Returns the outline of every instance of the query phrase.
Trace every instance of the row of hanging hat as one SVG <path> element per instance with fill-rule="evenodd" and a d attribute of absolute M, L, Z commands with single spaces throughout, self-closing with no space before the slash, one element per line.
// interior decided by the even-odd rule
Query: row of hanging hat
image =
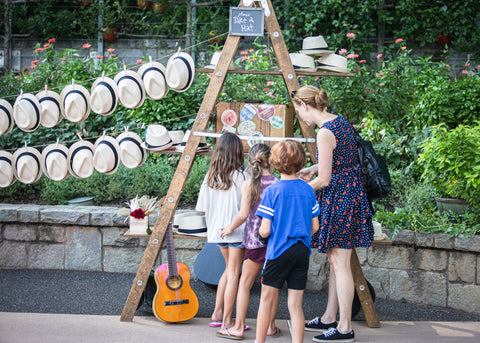
<path fill-rule="evenodd" d="M 33 132 L 41 125 L 48 128 L 56 126 L 64 118 L 75 123 L 81 122 L 88 118 L 91 111 L 104 116 L 112 114 L 119 101 L 124 107 L 132 109 L 141 106 L 147 97 L 153 100 L 159 100 L 165 96 L 170 89 L 179 92 L 184 92 L 192 85 L 195 74 L 195 68 L 193 59 L 189 54 L 179 51 L 169 58 L 166 67 L 160 63 L 152 60 L 141 66 L 137 72 L 125 68 L 112 79 L 103 74 L 94 81 L 90 92 L 83 86 L 72 80 L 72 84 L 68 85 L 59 94 L 46 88 L 37 94 L 25 93 L 21 91 L 13 106 L 6 100 L 0 98 L 0 135 L 7 134 L 12 130 L 14 122 L 22 130 L 26 132 Z"/>
<path fill-rule="evenodd" d="M 297 53 L 290 53 L 289 55 L 294 68 L 299 71 L 313 72 L 320 71 L 331 71 L 341 73 L 348 73 L 349 71 L 347 64 L 347 59 L 343 56 L 334 53 L 334 51 L 330 50 L 323 36 L 305 37 L 302 43 L 302 49 Z M 319 56 L 316 61 L 313 56 Z"/>
<path fill-rule="evenodd" d="M 137 134 L 127 129 L 115 138 L 105 133 L 96 139 L 95 144 L 79 136 L 79 140 L 75 142 L 68 148 L 63 144 L 58 142 L 46 146 L 41 153 L 36 148 L 26 146 L 16 150 L 13 154 L 4 150 L 0 150 L 0 187 L 7 187 L 11 185 L 17 180 L 26 184 L 31 184 L 37 182 L 42 174 L 55 181 L 62 181 L 71 175 L 78 178 L 87 178 L 96 170 L 101 173 L 112 174 L 118 169 L 120 162 L 126 167 L 131 169 L 139 167 L 145 163 L 147 156 L 147 151 L 158 152 L 172 148 L 178 148 L 183 151 L 180 147 L 186 143 L 188 136 L 181 131 L 168 131 L 164 126 L 155 124 L 147 127 L 145 142 Z M 198 149 L 202 150 L 202 143 Z"/>

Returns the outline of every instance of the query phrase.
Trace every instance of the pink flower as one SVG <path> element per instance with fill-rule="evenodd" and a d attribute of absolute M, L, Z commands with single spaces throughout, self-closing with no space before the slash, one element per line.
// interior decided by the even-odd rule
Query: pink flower
<path fill-rule="evenodd" d="M 403 39 L 401 38 L 399 38 L 395 40 L 395 43 L 399 43 L 403 42 Z"/>
<path fill-rule="evenodd" d="M 382 54 L 378 54 L 377 57 L 377 59 L 380 59 L 383 55 Z"/>
<path fill-rule="evenodd" d="M 269 86 L 273 85 L 276 83 L 273 81 L 267 81 L 266 85 Z"/>
<path fill-rule="evenodd" d="M 45 43 L 43 46 L 43 47 L 45 50 L 51 47 L 51 44 L 49 43 Z"/>
<path fill-rule="evenodd" d="M 242 55 L 246 55 L 249 53 L 246 51 L 241 51 L 240 54 Z"/>
<path fill-rule="evenodd" d="M 103 59 L 103 55 L 96 55 L 95 58 L 99 59 Z"/>
<path fill-rule="evenodd" d="M 37 53 L 41 52 L 42 50 L 43 52 L 43 48 L 39 47 L 40 48 L 36 48 L 35 51 Z"/>
<path fill-rule="evenodd" d="M 342 55 L 343 55 L 347 53 L 347 49 L 343 48 L 339 50 L 339 54 Z"/>
<path fill-rule="evenodd" d="M 268 88 L 265 88 L 261 91 L 265 92 L 271 89 L 267 87 Z"/>
<path fill-rule="evenodd" d="M 249 49 L 249 52 L 252 53 L 254 52 L 254 49 Z"/>
<path fill-rule="evenodd" d="M 384 74 L 380 72 L 378 73 L 377 74 L 378 77 L 383 77 L 384 75 Z"/>
<path fill-rule="evenodd" d="M 365 63 L 368 61 L 364 60 L 360 60 L 359 63 Z"/>
<path fill-rule="evenodd" d="M 467 67 L 471 66 L 470 65 L 470 63 L 466 63 L 462 66 Z"/>
<path fill-rule="evenodd" d="M 354 54 L 349 54 L 345 57 L 348 59 L 353 59 L 354 58 Z"/>
<path fill-rule="evenodd" d="M 478 65 L 477 68 L 480 69 L 480 65 Z"/>
<path fill-rule="evenodd" d="M 462 70 L 462 74 L 467 75 L 468 75 L 468 71 L 466 70 Z"/>
<path fill-rule="evenodd" d="M 56 41 L 56 39 L 54 38 L 52 38 L 48 40 L 48 43 L 55 43 Z"/>
<path fill-rule="evenodd" d="M 88 49 L 92 46 L 90 45 L 92 44 L 86 43 L 81 46 L 83 47 L 81 48 Z"/>
<path fill-rule="evenodd" d="M 31 64 L 30 68 L 34 69 L 35 68 L 38 66 L 34 64 Z"/>
<path fill-rule="evenodd" d="M 359 56 L 359 54 L 354 54 L 354 58 L 358 58 Z"/>
<path fill-rule="evenodd" d="M 109 54 L 109 57 L 116 57 L 116 54 Z"/>
<path fill-rule="evenodd" d="M 135 61 L 137 62 L 135 63 L 139 64 L 143 63 L 143 60 L 141 59 L 139 59 Z"/>
<path fill-rule="evenodd" d="M 39 62 L 39 60 L 35 60 L 31 61 L 32 66 L 34 64 L 38 64 Z"/>
<path fill-rule="evenodd" d="M 241 57 L 241 62 L 246 61 L 244 60 L 248 60 L 248 57 L 244 56 Z"/>
<path fill-rule="evenodd" d="M 113 48 L 108 48 L 107 51 L 112 53 L 113 52 L 116 50 Z"/>
<path fill-rule="evenodd" d="M 347 38 L 355 38 L 355 34 L 353 33 L 348 33 L 346 34 Z"/>
<path fill-rule="evenodd" d="M 66 62 L 67 58 L 66 60 L 66 57 L 62 57 L 62 61 L 65 62 Z"/>

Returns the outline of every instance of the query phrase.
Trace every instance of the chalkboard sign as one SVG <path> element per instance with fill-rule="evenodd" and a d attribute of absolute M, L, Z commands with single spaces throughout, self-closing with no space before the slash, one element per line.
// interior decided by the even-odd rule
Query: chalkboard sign
<path fill-rule="evenodd" d="M 236 7 L 230 7 L 229 30 L 229 35 L 242 36 L 264 36 L 264 8 Z"/>

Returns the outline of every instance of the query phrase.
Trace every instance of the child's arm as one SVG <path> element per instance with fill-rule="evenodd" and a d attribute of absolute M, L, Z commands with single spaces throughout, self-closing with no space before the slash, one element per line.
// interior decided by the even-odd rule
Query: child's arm
<path fill-rule="evenodd" d="M 270 236 L 271 228 L 271 220 L 264 217 L 263 217 L 259 231 L 259 235 L 264 238 L 266 238 Z"/>
<path fill-rule="evenodd" d="M 241 202 L 240 209 L 234 220 L 231 225 L 222 228 L 220 235 L 222 239 L 226 236 L 230 234 L 244 222 L 248 217 L 250 210 L 250 198 L 249 194 L 250 186 L 250 179 L 243 182 L 241 190 Z"/>
<path fill-rule="evenodd" d="M 312 235 L 319 230 L 319 222 L 318 217 L 314 217 L 312 218 L 312 222 L 311 235 Z"/>

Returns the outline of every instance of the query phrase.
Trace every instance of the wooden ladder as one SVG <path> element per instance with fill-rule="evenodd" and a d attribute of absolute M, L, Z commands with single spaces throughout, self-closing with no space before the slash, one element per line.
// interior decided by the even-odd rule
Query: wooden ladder
<path fill-rule="evenodd" d="M 167 227 L 171 221 L 179 201 L 196 156 L 196 152 L 201 136 L 190 135 L 182 154 L 173 178 L 147 246 L 120 318 L 121 321 L 132 321 L 142 295 L 145 289 L 150 272 L 153 268 L 158 256 L 164 240 Z M 191 131 L 196 132 L 205 132 L 224 84 L 228 71 L 228 67 L 233 60 L 242 36 L 229 35 L 222 50 L 219 61 L 213 73 Z M 265 17 L 265 27 L 270 39 L 289 95 L 299 88 L 297 76 L 290 59 L 286 45 L 270 0 L 266 0 L 271 14 Z M 378 318 L 360 265 L 355 251 L 352 253 L 352 267 L 355 284 L 367 322 L 370 327 L 379 327 Z M 299 119 L 299 123 L 304 138 L 315 138 L 315 130 Z M 312 163 L 316 163 L 316 150 L 315 143 L 306 143 L 307 150 L 310 154 Z M 245 7 L 241 0 L 238 7 Z"/>

